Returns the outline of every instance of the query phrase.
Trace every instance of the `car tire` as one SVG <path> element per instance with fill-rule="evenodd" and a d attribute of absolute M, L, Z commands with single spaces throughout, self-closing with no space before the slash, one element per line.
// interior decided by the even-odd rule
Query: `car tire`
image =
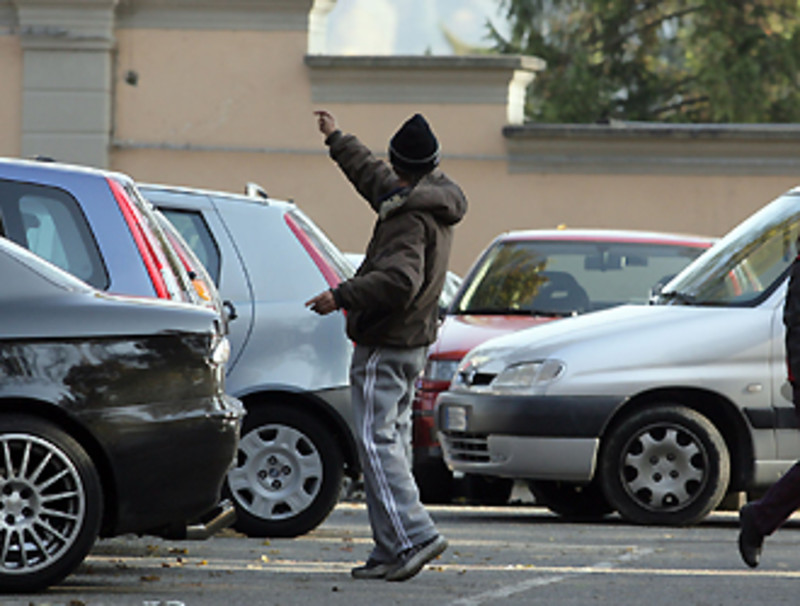
<path fill-rule="evenodd" d="M 39 591 L 61 580 L 73 571 L 86 557 L 98 536 L 102 515 L 103 499 L 100 479 L 90 457 L 77 441 L 52 423 L 30 416 L 8 414 L 0 417 L 0 593 Z"/>
<path fill-rule="evenodd" d="M 474 474 L 466 474 L 462 481 L 463 489 L 467 502 L 473 505 L 482 505 L 491 506 L 504 505 L 508 503 L 513 489 L 514 483 L 513 479 L 497 477 L 485 476 Z"/>
<path fill-rule="evenodd" d="M 237 530 L 251 537 L 293 537 L 303 535 L 318 526 L 330 513 L 338 501 L 343 478 L 344 467 L 341 449 L 327 428 L 314 418 L 290 405 L 284 404 L 266 404 L 248 411 L 243 422 L 236 464 L 226 477 L 225 494 L 231 498 L 236 508 L 237 520 L 234 526 Z"/>
<path fill-rule="evenodd" d="M 662 525 L 691 525 L 699 522 L 718 506 L 726 494 L 730 475 L 730 457 L 724 439 L 710 420 L 698 412 L 683 406 L 667 404 L 646 409 L 633 414 L 612 430 L 602 447 L 600 458 L 600 476 L 606 497 L 624 519 L 635 523 Z"/>
<path fill-rule="evenodd" d="M 536 505 L 543 506 L 562 517 L 573 520 L 594 520 L 599 519 L 613 512 L 614 508 L 610 505 L 598 482 L 583 485 L 559 481 L 543 480 L 531 480 L 528 484 Z"/>

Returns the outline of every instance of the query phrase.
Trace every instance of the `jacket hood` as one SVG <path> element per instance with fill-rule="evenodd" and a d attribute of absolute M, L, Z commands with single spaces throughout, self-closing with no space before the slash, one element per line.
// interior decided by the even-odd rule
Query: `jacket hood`
<path fill-rule="evenodd" d="M 412 189 L 404 206 L 404 211 L 421 210 L 431 213 L 442 225 L 453 225 L 461 221 L 467 211 L 467 200 L 462 190 L 439 170 L 434 170 L 433 172 L 423 177 L 416 186 Z"/>

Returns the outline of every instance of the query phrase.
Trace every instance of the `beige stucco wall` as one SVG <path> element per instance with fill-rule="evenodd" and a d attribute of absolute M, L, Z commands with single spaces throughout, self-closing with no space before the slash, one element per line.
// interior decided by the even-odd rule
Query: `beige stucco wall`
<path fill-rule="evenodd" d="M 723 176 L 579 175 L 511 175 L 503 161 L 464 160 L 445 156 L 441 167 L 463 187 L 470 201 L 470 209 L 464 221 L 457 229 L 451 268 L 460 273 L 465 272 L 478 254 L 498 234 L 507 230 L 530 228 L 550 228 L 558 226 L 620 228 L 672 231 L 720 236 L 756 209 L 800 181 L 792 177 Z M 141 180 L 214 187 L 240 192 L 247 181 L 258 181 L 273 196 L 294 200 L 316 221 L 343 250 L 363 251 L 374 219 L 373 213 L 351 188 L 324 153 L 299 155 L 235 154 L 223 152 L 190 152 L 130 150 L 114 153 L 115 166 Z M 201 175 L 203 167 L 214 167 L 211 171 Z M 314 125 L 302 121 L 309 129 Z"/>
<path fill-rule="evenodd" d="M 477 254 L 494 235 L 506 230 L 530 228 L 551 228 L 562 225 L 577 227 L 644 229 L 719 236 L 766 202 L 800 182 L 793 177 L 625 175 L 509 175 L 501 165 L 491 174 L 465 163 L 454 162 L 449 172 L 458 178 L 469 194 L 471 203 L 470 212 L 458 233 L 458 254 L 453 266 L 461 268 L 463 263 Z"/>
<path fill-rule="evenodd" d="M 445 162 L 471 182 L 482 185 L 485 181 L 497 183 L 505 174 L 505 142 L 501 131 L 507 120 L 505 103 L 329 103 L 313 99 L 311 74 L 304 62 L 307 40 L 302 32 L 277 32 L 120 29 L 117 33 L 118 56 L 115 80 L 114 143 L 110 156 L 110 167 L 131 174 L 136 180 L 240 191 L 248 180 L 260 183 L 272 196 L 296 201 L 343 250 L 363 251 L 375 217 L 329 160 L 312 111 L 322 106 L 334 113 L 343 129 L 354 133 L 381 155 L 395 129 L 414 112 L 423 112 L 431 122 L 443 146 Z M 453 256 L 453 268 L 464 272 L 480 248 L 493 235 L 476 223 L 476 234 L 459 234 Z M 125 81 L 130 71 L 137 75 L 135 87 Z"/>
<path fill-rule="evenodd" d="M 2 91 L 0 95 L 0 146 L 0 155 L 9 156 L 18 156 L 20 152 L 22 114 L 22 51 L 17 36 L 0 34 L 0 76 L 3 80 Z"/>
<path fill-rule="evenodd" d="M 226 146 L 292 148 L 299 135 L 307 143 L 310 137 L 297 132 L 296 125 L 301 115 L 306 119 L 309 109 L 309 83 L 302 60 L 305 50 L 305 37 L 293 32 L 240 32 L 153 30 L 126 30 L 117 31 L 118 54 L 117 87 L 115 112 L 115 139 L 155 144 L 162 143 Z M 139 75 L 136 87 L 126 84 L 123 77 L 132 69 Z"/>

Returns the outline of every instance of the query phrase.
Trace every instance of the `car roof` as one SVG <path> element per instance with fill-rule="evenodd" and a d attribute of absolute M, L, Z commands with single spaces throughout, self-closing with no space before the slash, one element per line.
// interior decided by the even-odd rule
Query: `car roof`
<path fill-rule="evenodd" d="M 644 243 L 684 245 L 703 247 L 708 246 L 714 242 L 716 238 L 705 236 L 664 232 L 640 230 L 610 229 L 560 228 L 562 229 L 544 229 L 516 230 L 503 233 L 496 237 L 494 241 L 518 241 L 557 240 L 572 241 L 577 240 L 619 242 L 640 242 Z"/>
<path fill-rule="evenodd" d="M 55 161 L 46 158 L 34 159 L 0 157 L 0 165 L 7 167 L 18 167 L 24 170 L 31 170 L 49 172 L 63 172 L 73 174 L 83 174 L 100 178 L 112 176 L 122 180 L 130 181 L 132 179 L 127 175 L 117 171 Z"/>
<path fill-rule="evenodd" d="M 151 189 L 156 190 L 160 190 L 168 193 L 198 195 L 203 195 L 224 200 L 226 199 L 235 201 L 255 204 L 267 206 L 276 206 L 297 207 L 294 202 L 244 193 L 237 193 L 211 189 L 184 186 L 137 182 L 137 187 L 141 190 Z"/>

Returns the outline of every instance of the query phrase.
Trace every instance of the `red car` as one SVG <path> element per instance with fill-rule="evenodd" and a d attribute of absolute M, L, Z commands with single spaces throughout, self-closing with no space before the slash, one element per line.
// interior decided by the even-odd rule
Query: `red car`
<path fill-rule="evenodd" d="M 461 358 L 470 350 L 487 339 L 556 319 L 624 304 L 647 304 L 652 292 L 661 287 L 712 244 L 712 238 L 640 231 L 563 229 L 519 231 L 502 234 L 493 241 L 472 267 L 443 319 L 437 341 L 431 346 L 426 367 L 417 385 L 413 415 L 414 473 L 424 502 L 449 502 L 456 492 L 453 475 L 443 462 L 434 424 L 434 412 L 437 396 L 446 390 Z M 492 504 L 507 502 L 512 488 L 512 480 L 466 476 L 463 483 L 466 498 L 475 503 Z"/>

